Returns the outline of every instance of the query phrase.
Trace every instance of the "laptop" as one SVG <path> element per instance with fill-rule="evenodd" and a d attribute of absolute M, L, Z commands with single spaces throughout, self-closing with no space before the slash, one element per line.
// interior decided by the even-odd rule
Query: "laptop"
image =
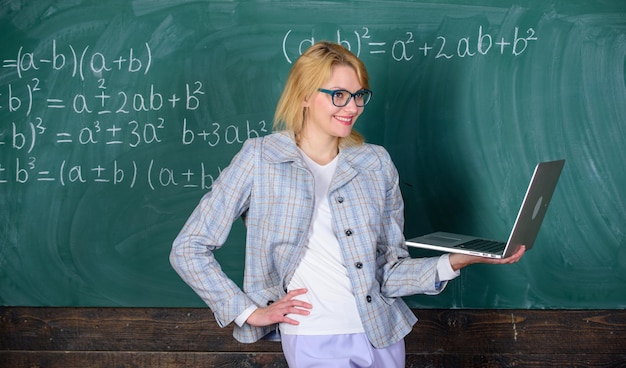
<path fill-rule="evenodd" d="M 445 232 L 437 232 L 413 238 L 407 240 L 406 244 L 411 247 L 422 248 L 451 253 L 459 253 L 499 259 L 508 257 L 514 254 L 521 245 L 525 245 L 527 250 L 532 248 L 566 160 L 554 160 L 537 164 L 511 232 L 507 241 L 496 240 Z"/>

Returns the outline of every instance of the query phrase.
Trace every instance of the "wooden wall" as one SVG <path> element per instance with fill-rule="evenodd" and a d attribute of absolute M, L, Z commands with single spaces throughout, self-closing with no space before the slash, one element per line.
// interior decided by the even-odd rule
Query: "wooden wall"
<path fill-rule="evenodd" d="M 219 329 L 209 309 L 185 308 L 29 308 L 1 307 L 0 312 L 0 367 L 63 367 L 276 367 L 287 367 L 278 342 L 263 341 L 253 344 L 241 344 L 232 339 L 231 328 Z M 613 367 L 626 366 L 626 310 L 414 310 L 420 320 L 406 340 L 407 367 Z"/>

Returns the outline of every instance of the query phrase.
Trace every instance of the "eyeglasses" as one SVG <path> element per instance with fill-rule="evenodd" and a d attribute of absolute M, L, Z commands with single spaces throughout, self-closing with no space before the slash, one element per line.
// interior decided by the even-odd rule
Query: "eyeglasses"
<path fill-rule="evenodd" d="M 353 97 L 355 101 L 357 107 L 361 107 L 365 106 L 370 100 L 372 95 L 372 91 L 367 89 L 362 89 L 354 93 L 354 94 L 346 90 L 329 90 L 320 88 L 318 91 L 329 95 L 332 97 L 332 103 L 337 107 L 345 107 Z"/>

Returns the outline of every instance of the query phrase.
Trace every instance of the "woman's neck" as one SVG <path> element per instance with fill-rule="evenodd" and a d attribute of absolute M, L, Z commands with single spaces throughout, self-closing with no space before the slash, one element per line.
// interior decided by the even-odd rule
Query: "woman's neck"
<path fill-rule="evenodd" d="M 317 140 L 302 136 L 301 134 L 296 137 L 296 142 L 300 149 L 311 159 L 315 162 L 321 165 L 325 165 L 332 161 L 339 153 L 338 145 L 339 139 L 335 137 L 331 139 L 317 139 Z"/>

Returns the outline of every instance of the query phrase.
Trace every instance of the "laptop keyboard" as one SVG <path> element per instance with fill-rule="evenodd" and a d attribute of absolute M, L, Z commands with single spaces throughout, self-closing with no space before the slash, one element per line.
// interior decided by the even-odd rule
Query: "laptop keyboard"
<path fill-rule="evenodd" d="M 458 245 L 457 248 L 467 248 L 467 249 L 480 251 L 488 253 L 497 253 L 502 251 L 505 247 L 507 243 L 497 241 L 493 241 L 480 239 L 474 239 L 467 242 Z"/>

